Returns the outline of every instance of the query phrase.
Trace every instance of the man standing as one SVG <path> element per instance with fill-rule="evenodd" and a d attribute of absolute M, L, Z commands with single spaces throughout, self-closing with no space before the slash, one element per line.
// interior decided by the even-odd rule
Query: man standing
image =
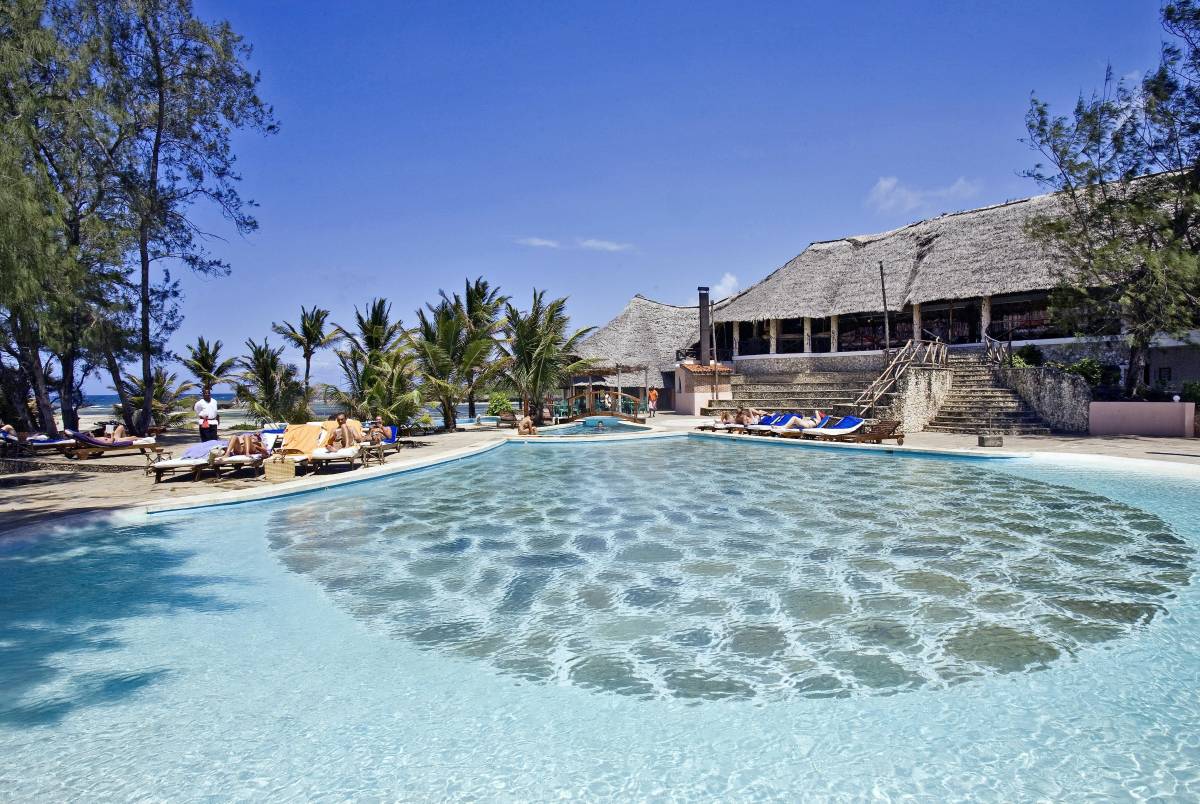
<path fill-rule="evenodd" d="M 656 416 L 657 411 L 658 393 L 657 388 L 650 388 L 648 395 L 648 411 L 650 416 Z"/>
<path fill-rule="evenodd" d="M 195 403 L 194 409 L 198 418 L 200 441 L 203 442 L 217 440 L 218 436 L 219 418 L 217 401 L 211 397 L 211 389 L 208 385 L 202 388 L 202 398 Z"/>

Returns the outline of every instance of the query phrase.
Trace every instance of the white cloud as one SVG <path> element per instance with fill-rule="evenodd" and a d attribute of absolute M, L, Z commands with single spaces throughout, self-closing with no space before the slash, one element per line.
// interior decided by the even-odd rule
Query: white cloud
<path fill-rule="evenodd" d="M 979 183 L 960 177 L 948 186 L 924 189 L 914 187 L 904 184 L 895 175 L 879 178 L 868 194 L 866 204 L 879 212 L 888 213 L 903 213 L 915 211 L 929 211 L 946 203 L 965 200 L 976 196 L 980 189 Z"/>
<path fill-rule="evenodd" d="M 729 272 L 725 272 L 722 276 L 718 283 L 711 287 L 710 292 L 713 299 L 717 300 L 725 298 L 737 292 L 739 288 L 739 281 L 737 277 Z"/>
<path fill-rule="evenodd" d="M 626 251 L 633 248 L 633 244 L 621 243 L 599 239 L 590 239 L 582 239 L 578 241 L 578 246 L 583 249 L 599 251 L 612 252 Z"/>
<path fill-rule="evenodd" d="M 527 237 L 514 240 L 518 244 L 538 248 L 560 248 L 560 242 L 555 240 L 537 237 Z"/>

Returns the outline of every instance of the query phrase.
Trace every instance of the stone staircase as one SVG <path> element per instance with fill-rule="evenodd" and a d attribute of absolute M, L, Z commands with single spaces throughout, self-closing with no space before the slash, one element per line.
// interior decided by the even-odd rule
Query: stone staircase
<path fill-rule="evenodd" d="M 845 415 L 853 412 L 853 404 L 867 387 L 874 381 L 877 375 L 870 372 L 830 372 L 798 375 L 732 375 L 732 400 L 715 400 L 702 410 L 702 415 L 719 415 L 720 411 L 748 407 L 774 411 L 780 410 L 807 411 L 818 409 L 835 414 Z M 882 396 L 878 406 L 883 407 L 891 404 L 891 393 Z"/>
<path fill-rule="evenodd" d="M 999 381 L 984 358 L 982 350 L 951 349 L 948 359 L 953 378 L 950 390 L 934 419 L 926 426 L 925 431 L 974 434 L 984 429 L 1009 434 L 1028 435 L 1047 434 L 1051 431 L 1017 394 Z"/>

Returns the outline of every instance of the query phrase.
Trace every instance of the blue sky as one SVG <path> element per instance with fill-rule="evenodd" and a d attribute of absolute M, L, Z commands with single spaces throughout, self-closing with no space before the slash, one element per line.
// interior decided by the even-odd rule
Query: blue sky
<path fill-rule="evenodd" d="M 183 276 L 186 321 L 171 343 L 178 352 L 201 333 L 239 352 L 246 337 L 262 338 L 273 320 L 296 319 L 301 304 L 329 307 L 335 321 L 350 322 L 355 305 L 384 294 L 405 322 L 441 288 L 459 288 L 466 276 L 483 275 L 524 303 L 534 286 L 570 298 L 569 309 L 577 325 L 603 325 L 635 292 L 673 303 L 693 303 L 697 284 L 745 288 L 817 240 L 888 229 L 931 215 L 1035 194 L 1039 188 L 1017 174 L 1036 160 L 1019 140 L 1031 90 L 1063 109 L 1101 83 L 1107 62 L 1122 76 L 1154 65 L 1161 38 L 1154 2 L 858 3 L 405 3 L 195 0 L 201 17 L 226 19 L 255 46 L 253 66 L 262 71 L 262 95 L 275 107 L 282 129 L 276 137 L 238 136 L 243 195 L 259 202 L 260 231 L 240 239 L 209 210 L 196 210 L 205 226 L 230 238 L 210 245 L 234 267 L 226 279 Z M 335 380 L 328 355 L 314 369 L 319 380 Z"/>

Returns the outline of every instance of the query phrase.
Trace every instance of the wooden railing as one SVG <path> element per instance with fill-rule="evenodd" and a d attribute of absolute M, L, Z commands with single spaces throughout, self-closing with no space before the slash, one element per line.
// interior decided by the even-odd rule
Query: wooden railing
<path fill-rule="evenodd" d="M 646 406 L 645 400 L 637 396 L 598 389 L 580 392 L 568 397 L 562 401 L 566 414 L 563 418 L 568 421 L 581 417 L 595 415 L 608 415 L 636 422 L 644 421 L 644 417 L 640 416 Z"/>
<path fill-rule="evenodd" d="M 910 340 L 895 355 L 882 372 L 855 401 L 854 406 L 859 415 L 865 415 L 873 409 L 881 397 L 893 389 L 910 366 L 943 367 L 947 366 L 947 345 L 939 340 Z"/>
<path fill-rule="evenodd" d="M 985 360 L 994 366 L 1009 366 L 1012 362 L 1012 354 L 1011 345 L 993 338 L 984 332 L 983 336 Z"/>

